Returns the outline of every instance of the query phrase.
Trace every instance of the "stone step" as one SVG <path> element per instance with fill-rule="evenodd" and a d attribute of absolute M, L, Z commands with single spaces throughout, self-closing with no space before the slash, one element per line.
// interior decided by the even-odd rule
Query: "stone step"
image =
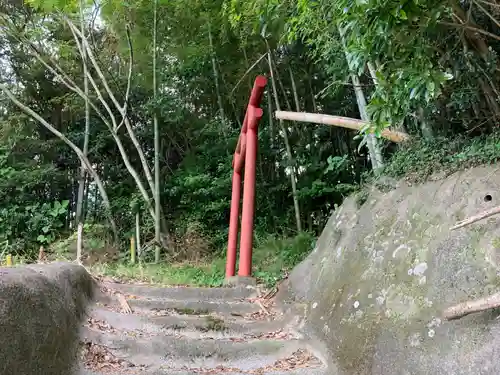
<path fill-rule="evenodd" d="M 228 315 L 234 314 L 239 315 L 250 314 L 260 310 L 259 305 L 244 299 L 222 300 L 223 299 L 184 298 L 173 298 L 157 297 L 153 298 L 134 294 L 132 295 L 127 295 L 127 302 L 134 311 L 140 314 L 145 314 L 166 315 L 168 310 L 173 310 L 181 315 L 206 315 L 215 312 Z M 119 304 L 116 296 L 108 293 L 100 293 L 97 298 L 97 305 L 116 306 Z"/>
<path fill-rule="evenodd" d="M 159 299 L 168 299 L 209 301 L 214 300 L 238 300 L 253 297 L 256 293 L 255 287 L 228 287 L 212 288 L 190 287 L 163 287 L 144 285 L 113 283 L 102 283 L 102 285 L 125 294 L 140 296 L 144 298 Z"/>
<path fill-rule="evenodd" d="M 227 375 L 253 375 L 257 374 L 262 375 L 334 375 L 335 373 L 322 366 L 323 367 L 314 368 L 306 367 L 280 371 L 276 370 L 257 372 L 233 372 L 235 371 L 226 372 L 216 369 L 211 369 L 207 368 L 205 372 L 199 371 L 156 370 L 144 370 L 140 371 L 128 370 L 125 372 L 119 370 L 115 372 L 111 372 L 107 370 L 104 372 L 97 372 L 85 369 L 80 371 L 78 375 L 206 375 L 210 374 Z"/>
<path fill-rule="evenodd" d="M 271 365 L 281 358 L 287 358 L 306 344 L 298 340 L 253 340 L 241 342 L 229 340 L 218 340 L 204 339 L 198 340 L 181 337 L 161 335 L 153 336 L 135 337 L 124 334 L 117 334 L 105 333 L 84 327 L 82 334 L 82 340 L 106 347 L 113 356 L 127 361 L 137 366 L 146 366 L 150 368 L 168 367 L 170 369 L 186 370 L 206 367 L 215 368 L 221 364 L 229 368 L 236 368 L 246 371 Z"/>
<path fill-rule="evenodd" d="M 289 322 L 286 320 L 264 321 L 253 321 L 231 316 L 222 317 L 211 315 L 204 316 L 190 315 L 141 316 L 134 314 L 124 314 L 104 308 L 94 307 L 90 312 L 91 317 L 99 322 L 103 322 L 109 325 L 111 329 L 122 331 L 138 331 L 154 335 L 154 334 L 179 335 L 197 338 L 218 338 L 256 336 L 285 329 L 288 329 Z"/>
<path fill-rule="evenodd" d="M 261 311 L 261 307 L 247 298 L 257 295 L 254 288 L 161 288 L 142 285 L 114 284 L 106 283 L 107 288 L 124 293 L 134 313 L 122 314 L 118 304 L 117 296 L 112 293 L 101 294 L 99 302 L 91 308 L 89 320 L 82 330 L 82 340 L 99 346 L 87 347 L 90 351 L 85 358 L 87 365 L 108 365 L 100 373 L 84 370 L 78 375 L 128 375 L 194 375 L 207 374 L 248 375 L 330 375 L 321 362 L 304 354 L 303 349 L 311 349 L 292 328 L 297 324 L 292 318 L 267 321 L 255 320 L 247 315 Z"/>
<path fill-rule="evenodd" d="M 260 311 L 260 307 L 256 304 L 251 302 L 241 302 L 237 301 L 231 302 L 220 300 L 205 300 L 207 301 L 193 300 L 163 299 L 149 299 L 139 298 L 137 299 L 129 299 L 128 302 L 132 309 L 138 313 L 142 313 L 155 312 L 160 314 L 165 311 L 172 310 L 182 315 L 206 315 L 212 313 L 217 313 L 225 315 L 237 314 L 241 315 L 254 313 Z"/>

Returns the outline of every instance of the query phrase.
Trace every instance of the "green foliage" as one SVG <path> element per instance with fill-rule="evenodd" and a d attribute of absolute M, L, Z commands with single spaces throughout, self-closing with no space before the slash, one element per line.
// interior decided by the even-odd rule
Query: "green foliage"
<path fill-rule="evenodd" d="M 474 166 L 488 164 L 494 164 L 500 161 L 500 135 L 498 132 L 491 135 L 471 138 L 465 136 L 450 138 L 441 138 L 431 141 L 422 141 L 413 143 L 395 153 L 390 163 L 385 168 L 384 173 L 390 176 L 397 177 L 401 177 L 405 176 L 409 179 L 419 182 L 424 180 L 432 174 L 437 172 L 452 173 L 458 170 L 468 168 Z"/>
<path fill-rule="evenodd" d="M 77 11 L 79 7 L 79 1 L 75 0 L 27 0 L 26 4 L 36 9 L 41 10 L 45 12 L 49 12 L 58 11 L 69 12 L 69 13 Z M 89 1 L 83 1 L 83 3 L 89 4 Z"/>
<path fill-rule="evenodd" d="M 436 25 L 452 11 L 446 3 L 437 4 L 433 1 L 385 1 L 371 0 L 359 2 L 345 0 L 335 2 L 334 19 L 345 32 L 345 43 L 353 69 L 359 73 L 363 73 L 367 63 L 380 61 L 382 67 L 377 72 L 377 84 L 371 96 L 370 105 L 371 118 L 380 129 L 393 124 L 401 123 L 412 108 L 427 105 L 441 94 L 441 85 L 453 77 L 437 60 L 433 39 L 440 36 Z"/>
<path fill-rule="evenodd" d="M 384 171 L 390 175 L 421 179 L 437 170 L 451 170 L 498 159 L 497 134 L 490 136 L 500 117 L 498 67 L 499 42 L 486 37 L 498 31 L 490 16 L 468 2 L 436 3 L 429 0 L 391 1 L 387 0 L 339 1 L 190 0 L 181 2 L 158 0 L 158 100 L 152 100 L 152 48 L 153 2 L 141 0 L 123 2 L 107 0 L 100 3 L 100 26 L 93 22 L 95 3 L 84 1 L 85 24 L 94 55 L 118 101 L 122 102 L 127 88 L 129 47 L 124 28 L 129 25 L 134 59 L 127 107 L 129 120 L 150 166 L 154 152 L 152 116 L 158 115 L 161 143 L 161 200 L 164 220 L 162 229 L 171 259 L 190 262 L 179 267 L 151 268 L 150 277 L 184 283 L 220 285 L 223 275 L 223 260 L 216 261 L 213 267 L 192 266 L 193 260 L 219 259 L 226 248 L 231 190 L 232 159 L 255 75 L 270 75 L 266 58 L 247 71 L 270 48 L 278 84 L 278 99 L 283 109 L 360 118 L 353 88 L 347 84 L 350 73 L 358 73 L 374 127 L 363 130 L 378 133 L 388 125 L 404 127 L 413 140 L 422 135 L 433 140 L 413 143 L 400 149 L 384 142 L 384 157 L 394 156 Z M 311 238 L 320 234 L 335 205 L 359 188 L 371 164 L 352 131 L 335 127 L 285 123 L 293 155 L 290 160 L 278 125 L 272 115 L 275 104 L 267 89 L 261 104 L 265 114 L 259 125 L 259 151 L 257 169 L 255 226 L 257 275 L 270 284 L 309 253 Z M 56 253 L 74 246 L 74 216 L 79 179 L 80 160 L 60 139 L 34 121 L 0 94 L 0 239 L 12 251 L 33 257 L 40 244 L 49 244 Z M 83 144 L 85 119 L 84 102 L 36 58 L 34 48 L 47 61 L 52 57 L 77 86 L 83 87 L 82 63 L 76 43 L 62 16 L 67 16 L 80 26 L 79 1 L 31 0 L 29 7 L 0 7 L 0 46 L 10 67 L 0 73 L 15 95 L 81 148 Z M 153 220 L 108 128 L 95 111 L 91 111 L 89 159 L 104 183 L 120 236 L 118 245 L 122 260 L 127 256 L 129 237 L 135 233 L 135 214 L 140 213 L 141 241 L 151 247 L 154 231 Z M 84 204 L 86 249 L 92 251 L 108 247 L 108 227 L 100 193 L 87 175 Z M 149 189 L 140 160 L 125 126 L 117 131 L 132 167 Z M 295 237 L 296 227 L 289 168 L 295 168 L 301 223 L 312 234 Z M 483 32 L 477 34 L 467 27 L 456 28 L 457 19 L 464 19 L 462 12 Z M 109 272 L 146 272 L 121 263 Z M 368 62 L 376 68 L 375 80 L 368 72 Z M 100 98 L 91 90 L 91 99 L 101 107 Z M 110 101 L 108 92 L 102 89 L 102 99 Z M 221 121 L 219 104 L 225 113 L 225 121 Z M 90 70 L 101 90 L 101 80 Z M 108 117 L 108 109 L 98 107 Z"/>
<path fill-rule="evenodd" d="M 152 264 L 144 264 L 131 265 L 126 263 L 98 264 L 93 267 L 93 270 L 98 273 L 115 277 L 125 280 L 139 280 L 157 284 L 170 285 L 188 285 L 218 287 L 223 285 L 224 277 L 224 271 L 225 269 L 224 260 L 220 259 L 209 265 L 184 264 L 178 265 L 168 265 L 162 264 L 158 265 Z"/>
<path fill-rule="evenodd" d="M 19 247 L 13 249 L 15 253 L 23 253 L 30 248 L 30 245 L 51 244 L 65 227 L 69 201 L 66 200 L 61 202 L 57 201 L 52 204 L 48 203 L 37 203 L 27 206 L 12 205 L 5 208 L 0 207 L 0 239 L 11 243 L 20 237 L 25 241 L 18 243 Z"/>
<path fill-rule="evenodd" d="M 278 281 L 285 277 L 291 269 L 302 261 L 313 249 L 315 245 L 315 238 L 310 234 L 305 232 L 290 238 L 278 238 L 274 236 L 269 236 L 259 241 L 256 245 L 253 255 L 253 264 L 255 269 L 254 274 L 261 282 L 268 286 L 272 286 Z"/>
<path fill-rule="evenodd" d="M 97 257 L 106 251 L 111 242 L 111 238 L 107 227 L 100 224 L 95 224 L 85 223 L 83 227 L 84 238 L 83 239 L 83 247 L 85 248 L 85 252 L 84 256 L 90 256 L 97 255 Z M 76 253 L 77 233 L 75 231 L 70 235 L 62 238 L 51 243 L 48 249 L 53 256 L 57 259 L 73 260 L 76 259 Z"/>
<path fill-rule="evenodd" d="M 137 280 L 166 285 L 188 285 L 218 287 L 222 286 L 225 276 L 225 258 L 217 258 L 207 263 L 201 263 L 193 264 L 189 263 L 179 264 L 138 264 L 132 265 L 126 262 L 94 265 L 93 270 L 98 273 L 111 276 L 126 280 Z M 270 287 L 287 275 L 290 270 L 304 259 L 311 252 L 315 245 L 315 237 L 308 233 L 302 233 L 294 237 L 286 238 L 269 237 L 257 241 L 254 251 L 253 264 L 253 273 L 258 281 Z"/>

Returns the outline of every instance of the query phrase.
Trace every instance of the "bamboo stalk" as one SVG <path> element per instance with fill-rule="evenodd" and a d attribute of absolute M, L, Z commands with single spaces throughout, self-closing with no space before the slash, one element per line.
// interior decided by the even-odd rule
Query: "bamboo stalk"
<path fill-rule="evenodd" d="M 130 238 L 130 262 L 131 264 L 135 264 L 136 262 L 136 252 L 135 239 L 132 235 Z"/>
<path fill-rule="evenodd" d="M 276 119 L 305 122 L 328 125 L 342 127 L 360 131 L 367 123 L 367 122 L 357 119 L 339 116 L 301 112 L 280 111 L 276 111 L 275 114 Z M 394 142 L 399 143 L 408 140 L 409 138 L 408 134 L 401 132 L 384 129 L 381 134 L 382 137 Z"/>

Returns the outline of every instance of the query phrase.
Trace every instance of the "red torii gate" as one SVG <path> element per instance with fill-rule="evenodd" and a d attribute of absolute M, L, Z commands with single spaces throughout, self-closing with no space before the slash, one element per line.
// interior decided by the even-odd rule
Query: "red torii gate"
<path fill-rule="evenodd" d="M 267 80 L 265 76 L 256 76 L 254 84 L 233 159 L 232 193 L 226 267 L 226 279 L 235 276 L 239 217 L 239 211 L 241 191 L 241 170 L 245 164 L 241 228 L 239 268 L 238 276 L 251 277 L 252 263 L 253 231 L 255 200 L 255 183 L 258 137 L 258 124 L 263 115 L 263 110 L 259 107 Z"/>

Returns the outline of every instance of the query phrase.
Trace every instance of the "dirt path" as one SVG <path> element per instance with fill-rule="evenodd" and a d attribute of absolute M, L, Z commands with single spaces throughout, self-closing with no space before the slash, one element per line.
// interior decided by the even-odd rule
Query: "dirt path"
<path fill-rule="evenodd" d="M 307 343 L 293 330 L 293 324 L 272 307 L 272 303 L 263 304 L 255 295 L 255 290 L 246 288 L 163 288 L 124 284 L 108 284 L 107 286 L 122 293 L 126 296 L 132 310 L 131 314 L 122 313 L 117 298 L 104 294 L 90 312 L 90 316 L 82 331 L 82 366 L 81 375 L 128 374 L 161 375 L 227 374 L 234 375 L 252 374 L 327 375 L 323 364 L 307 350 Z"/>

